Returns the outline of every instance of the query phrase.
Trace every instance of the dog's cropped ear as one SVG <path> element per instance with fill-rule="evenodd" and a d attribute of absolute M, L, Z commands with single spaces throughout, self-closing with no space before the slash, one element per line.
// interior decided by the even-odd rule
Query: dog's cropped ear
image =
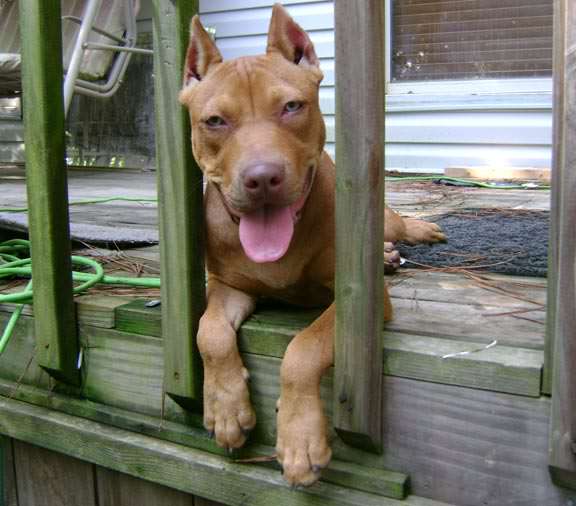
<path fill-rule="evenodd" d="M 308 35 L 292 18 L 281 4 L 277 3 L 273 7 L 268 36 L 267 49 L 267 53 L 278 52 L 291 62 L 299 65 L 319 68 L 319 62 L 312 43 Z"/>
<path fill-rule="evenodd" d="M 211 67 L 222 62 L 222 57 L 214 42 L 204 28 L 196 14 L 191 21 L 190 30 L 190 39 L 185 62 L 183 85 L 185 87 L 195 82 L 200 81 L 205 77 Z"/>

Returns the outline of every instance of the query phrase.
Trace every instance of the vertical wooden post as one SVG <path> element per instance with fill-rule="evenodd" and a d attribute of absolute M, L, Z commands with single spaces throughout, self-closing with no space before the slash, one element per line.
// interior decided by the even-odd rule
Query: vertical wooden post
<path fill-rule="evenodd" d="M 336 158 L 337 176 L 336 199 L 336 324 L 334 402 L 334 424 L 342 438 L 349 443 L 376 450 L 380 450 L 382 433 L 382 386 L 383 348 L 381 339 L 383 324 L 383 229 L 384 201 L 384 3 L 380 0 L 367 0 L 360 2 L 345 0 L 335 0 L 336 85 Z"/>
<path fill-rule="evenodd" d="M 198 0 L 178 1 L 154 0 L 154 63 L 155 85 L 156 151 L 158 170 L 162 289 L 162 330 L 164 341 L 165 373 L 165 390 L 172 398 L 185 407 L 190 407 L 195 400 L 199 400 L 201 391 L 201 361 L 195 344 L 198 322 L 204 308 L 205 294 L 205 277 L 203 253 L 203 198 L 202 175 L 192 156 L 189 121 L 186 111 L 178 101 L 178 93 L 182 84 L 182 75 L 189 36 L 189 25 L 191 18 L 198 10 Z"/>
<path fill-rule="evenodd" d="M 34 288 L 35 333 L 37 341 L 37 362 L 58 380 L 78 384 L 80 377 L 77 367 L 78 346 L 72 292 L 72 286 L 66 165 L 65 160 L 65 132 L 62 81 L 63 82 L 60 0 L 20 0 L 20 31 L 22 35 L 22 68 L 24 112 L 26 169 L 29 210 L 29 220 Z"/>
<path fill-rule="evenodd" d="M 557 287 L 556 292 L 549 294 L 557 299 L 553 305 L 555 330 L 552 395 L 550 468 L 553 479 L 558 485 L 576 489 L 576 313 L 573 308 L 576 295 L 576 124 L 576 20 L 576 3 L 572 0 L 555 0 L 555 29 L 559 31 L 555 48 L 556 58 L 562 61 L 555 67 L 557 80 L 555 88 L 555 134 L 554 145 L 558 147 L 555 153 L 555 164 L 553 170 L 557 172 L 554 179 L 557 186 L 553 193 L 557 219 L 558 244 L 552 260 L 557 263 L 551 271 L 552 285 Z"/>
<path fill-rule="evenodd" d="M 553 103 L 553 146 L 551 184 L 551 203 L 549 239 L 547 298 L 547 313 L 545 347 L 545 359 L 542 384 L 542 393 L 551 394 L 554 347 L 554 338 L 556 314 L 556 298 L 558 286 L 557 269 L 559 258 L 559 232 L 563 150 L 565 145 L 559 140 L 563 138 L 564 112 L 564 100 L 565 96 L 563 92 L 565 84 L 564 67 L 564 45 L 565 29 L 564 16 L 563 6 L 559 0 L 554 0 L 554 44 L 553 67 L 554 96 Z"/>

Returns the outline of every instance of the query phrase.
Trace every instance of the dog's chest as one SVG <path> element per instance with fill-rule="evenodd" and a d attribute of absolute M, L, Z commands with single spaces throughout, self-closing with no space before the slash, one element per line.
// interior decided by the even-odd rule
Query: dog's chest
<path fill-rule="evenodd" d="M 310 270 L 306 266 L 299 262 L 284 261 L 279 263 L 259 264 L 243 261 L 236 257 L 228 262 L 209 265 L 209 270 L 225 283 L 238 289 L 254 295 L 278 299 L 295 305 L 308 306 L 315 306 L 329 304 L 333 299 L 333 292 L 332 287 L 326 285 L 325 280 L 317 279 L 309 275 Z"/>

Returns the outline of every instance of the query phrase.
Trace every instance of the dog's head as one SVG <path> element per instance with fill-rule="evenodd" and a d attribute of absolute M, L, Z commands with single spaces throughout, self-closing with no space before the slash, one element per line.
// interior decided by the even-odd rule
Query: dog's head
<path fill-rule="evenodd" d="M 196 16 L 192 21 L 190 40 L 184 72 L 184 84 L 179 100 L 189 109 L 192 129 L 192 142 L 194 155 L 208 181 L 217 185 L 231 218 L 238 223 L 241 242 L 248 257 L 257 262 L 275 261 L 286 253 L 293 233 L 293 228 L 309 194 L 325 143 L 325 129 L 318 98 L 319 85 L 323 77 L 313 45 L 308 36 L 280 5 L 276 4 L 273 9 L 265 55 L 239 58 L 224 62 L 216 46 Z"/>

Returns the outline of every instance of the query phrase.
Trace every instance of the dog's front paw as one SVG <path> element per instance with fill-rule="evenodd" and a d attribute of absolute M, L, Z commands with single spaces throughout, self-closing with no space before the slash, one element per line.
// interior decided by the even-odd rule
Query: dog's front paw
<path fill-rule="evenodd" d="M 395 272 L 399 267 L 401 263 L 401 256 L 396 248 L 396 244 L 391 242 L 384 242 L 384 267 L 385 273 L 390 274 Z"/>
<path fill-rule="evenodd" d="M 437 224 L 415 219 L 405 219 L 406 227 L 406 234 L 403 240 L 409 244 L 425 243 L 429 244 L 441 242 L 446 242 L 446 237 L 441 228 Z"/>
<path fill-rule="evenodd" d="M 278 405 L 278 435 L 276 448 L 278 461 L 283 469 L 283 476 L 291 486 L 310 486 L 318 480 L 322 469 L 327 466 L 330 461 L 332 453 L 328 443 L 327 430 L 327 421 L 323 411 L 321 402 L 318 397 L 303 396 L 292 399 L 280 399 Z"/>
<path fill-rule="evenodd" d="M 243 367 L 219 367 L 209 366 L 205 368 L 204 381 L 204 425 L 208 431 L 214 435 L 218 445 L 229 450 L 239 448 L 245 443 L 249 431 L 254 428 L 256 421 L 255 414 L 250 402 L 248 386 L 247 387 L 248 371 Z"/>

